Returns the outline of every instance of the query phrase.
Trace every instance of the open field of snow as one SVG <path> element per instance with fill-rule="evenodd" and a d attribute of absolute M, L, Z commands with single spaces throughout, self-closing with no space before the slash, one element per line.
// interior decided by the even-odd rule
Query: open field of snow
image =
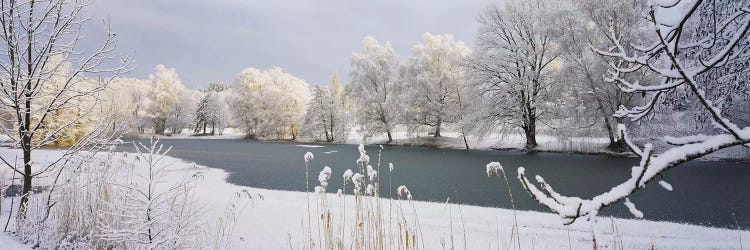
<path fill-rule="evenodd" d="M 307 194 L 303 192 L 278 191 L 237 186 L 226 182 L 227 173 L 222 170 L 199 166 L 168 156 L 162 164 L 168 164 L 166 181 L 171 182 L 190 178 L 199 172 L 200 177 L 194 190 L 199 201 L 205 206 L 203 217 L 210 233 L 216 230 L 217 221 L 223 218 L 229 206 L 245 207 L 239 215 L 230 241 L 233 249 L 268 249 L 299 248 L 304 246 L 304 225 L 307 218 Z M 425 249 L 437 249 L 453 245 L 457 248 L 480 249 L 508 249 L 514 215 L 513 210 L 437 203 L 382 200 L 381 204 L 393 208 L 392 216 L 385 207 L 383 217 L 396 220 L 397 210 L 403 211 L 407 221 L 417 219 L 420 237 Z M 596 224 L 598 245 L 618 249 L 647 249 L 653 246 L 657 249 L 738 249 L 742 248 L 740 237 L 750 240 L 750 232 L 644 220 L 600 218 Z M 552 214 L 518 210 L 517 215 L 522 249 L 583 249 L 591 247 L 591 224 L 584 221 L 579 221 L 570 226 L 563 226 L 558 216 Z M 319 220 L 319 199 L 326 199 L 334 221 L 334 234 L 344 234 L 345 244 L 350 244 L 354 218 L 354 196 L 348 195 L 340 197 L 331 193 L 321 195 L 309 193 L 313 227 Z M 3 200 L 3 209 L 0 221 L 5 221 L 8 215 L 9 199 Z M 346 212 L 345 232 L 341 232 L 341 217 Z M 5 156 L 17 153 L 4 149 L 0 152 Z M 36 152 L 40 155 L 57 153 L 44 150 Z M 304 164 L 300 155 L 300 171 L 304 171 Z M 8 240 L 9 236 L 2 234 L 0 241 Z M 341 173 L 333 173 L 333 178 L 341 178 Z M 335 191 L 336 187 L 329 187 L 329 192 Z M 370 198 L 364 198 L 368 202 L 375 202 Z M 317 231 L 313 230 L 312 235 L 317 235 Z"/>

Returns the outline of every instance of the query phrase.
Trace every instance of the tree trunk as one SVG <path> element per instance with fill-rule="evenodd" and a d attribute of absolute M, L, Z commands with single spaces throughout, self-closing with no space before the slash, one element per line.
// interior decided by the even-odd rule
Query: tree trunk
<path fill-rule="evenodd" d="M 595 97 L 598 105 L 598 109 L 604 121 L 605 127 L 608 134 L 609 144 L 607 148 L 612 151 L 620 152 L 626 150 L 624 142 L 616 138 L 615 132 L 609 118 L 610 117 L 605 110 L 603 103 L 599 97 Z"/>
<path fill-rule="evenodd" d="M 24 218 L 26 214 L 26 209 L 31 191 L 32 185 L 32 171 L 30 161 L 31 163 L 31 139 L 28 135 L 24 135 L 22 139 L 24 143 L 23 148 L 24 167 L 22 196 L 20 204 L 18 213 L 20 218 Z"/>
<path fill-rule="evenodd" d="M 387 131 L 386 130 L 388 139 L 387 143 L 391 143 L 393 141 L 392 136 L 391 130 L 389 128 Z"/>
<path fill-rule="evenodd" d="M 619 135 L 616 135 L 614 130 L 610 130 L 611 137 L 610 140 L 610 144 L 607 149 L 611 151 L 618 152 L 623 152 L 628 151 L 628 147 L 623 139 L 618 139 Z M 622 118 L 616 118 L 618 124 L 622 123 Z"/>
<path fill-rule="evenodd" d="M 156 134 L 163 135 L 166 128 L 166 118 L 156 118 L 154 126 L 154 133 Z"/>
<path fill-rule="evenodd" d="M 525 150 L 531 151 L 538 145 L 535 137 L 536 121 L 535 113 L 533 109 L 529 104 L 526 104 L 527 113 L 525 115 L 524 120 L 524 124 L 521 128 L 524 130 L 526 141 Z"/>
<path fill-rule="evenodd" d="M 441 137 L 441 131 L 442 119 L 440 118 L 438 118 L 436 125 L 435 131 L 434 133 L 434 137 Z"/>
<path fill-rule="evenodd" d="M 212 121 L 211 124 L 211 135 L 213 136 L 215 133 L 215 122 Z"/>
<path fill-rule="evenodd" d="M 525 133 L 526 141 L 525 150 L 531 151 L 538 145 L 535 137 L 536 121 L 536 116 L 535 109 L 528 101 L 524 104 L 526 111 L 524 117 L 524 123 L 522 127 Z"/>
<path fill-rule="evenodd" d="M 331 142 L 330 135 L 329 137 L 329 132 L 327 127 L 324 123 L 323 126 L 324 129 L 326 142 Z"/>
<path fill-rule="evenodd" d="M 601 115 L 604 120 L 605 128 L 607 131 L 609 140 L 609 144 L 607 148 L 609 150 L 618 152 L 622 152 L 628 150 L 624 142 L 624 141 L 618 139 L 615 131 L 609 119 L 611 115 L 606 112 L 604 104 L 601 98 L 596 95 L 596 89 L 594 86 L 594 79 L 587 70 L 586 75 L 590 87 L 595 99 L 597 102 L 598 109 Z M 620 122 L 618 118 L 618 123 Z"/>
<path fill-rule="evenodd" d="M 329 141 L 333 142 L 335 140 L 334 135 L 334 118 L 333 114 L 331 114 L 330 119 L 330 130 L 331 140 Z"/>
<path fill-rule="evenodd" d="M 607 130 L 610 146 L 614 145 L 616 142 L 616 140 L 612 126 L 607 116 L 606 115 L 602 118 L 604 118 L 605 129 Z"/>
<path fill-rule="evenodd" d="M 535 129 L 533 128 L 524 128 L 525 135 L 526 139 L 525 149 L 529 151 L 533 150 L 538 144 L 537 143 L 535 136 Z"/>
<path fill-rule="evenodd" d="M 205 135 L 207 131 L 206 128 L 207 130 L 207 123 L 205 122 L 203 122 L 203 134 Z"/>
<path fill-rule="evenodd" d="M 32 140 L 30 132 L 31 127 L 32 99 L 32 85 L 31 81 L 32 63 L 32 56 L 31 33 L 29 33 L 28 56 L 29 62 L 28 60 L 27 67 L 29 76 L 29 80 L 26 84 L 24 117 L 23 126 L 20 127 L 20 131 L 22 135 L 22 146 L 24 161 L 23 189 L 22 198 L 20 204 L 19 214 L 21 218 L 25 218 L 27 205 L 31 190 L 32 185 L 31 166 L 31 144 Z M 34 3 L 32 0 L 31 5 L 32 11 L 33 9 Z"/>
<path fill-rule="evenodd" d="M 463 140 L 465 144 L 465 149 L 468 149 L 466 150 L 470 149 L 467 141 L 466 135 L 463 135 Z"/>

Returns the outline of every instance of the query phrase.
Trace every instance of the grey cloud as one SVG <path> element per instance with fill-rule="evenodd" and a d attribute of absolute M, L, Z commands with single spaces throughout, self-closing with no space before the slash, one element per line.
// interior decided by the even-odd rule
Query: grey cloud
<path fill-rule="evenodd" d="M 399 0 L 367 1 L 341 0 L 300 1 L 282 0 L 219 0 L 215 1 L 195 0 L 178 1 L 174 0 L 98 0 L 88 11 L 94 21 L 108 19 L 119 38 L 118 54 L 131 54 L 135 56 L 137 68 L 128 74 L 133 77 L 147 77 L 158 63 L 177 68 L 184 84 L 192 88 L 198 88 L 213 80 L 229 82 L 244 68 L 253 67 L 264 69 L 277 66 L 311 84 L 326 84 L 332 73 L 336 70 L 345 82 L 347 78 L 351 53 L 359 50 L 363 36 L 372 35 L 383 41 L 390 41 L 403 59 L 409 56 L 413 45 L 420 41 L 422 33 L 451 34 L 471 46 L 476 28 L 475 16 L 492 1 L 482 0 L 459 1 Z M 102 35 L 102 22 L 93 22 L 85 29 L 90 38 L 83 46 L 95 46 L 97 35 Z"/>

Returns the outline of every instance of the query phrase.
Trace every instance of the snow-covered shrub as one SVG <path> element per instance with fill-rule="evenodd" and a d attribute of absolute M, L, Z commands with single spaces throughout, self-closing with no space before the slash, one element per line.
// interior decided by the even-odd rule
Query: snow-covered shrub
<path fill-rule="evenodd" d="M 136 144 L 137 155 L 121 177 L 111 181 L 108 191 L 109 200 L 105 200 L 101 211 L 102 222 L 98 225 L 103 232 L 100 236 L 105 241 L 115 246 L 127 248 L 159 248 L 180 249 L 197 247 L 206 242 L 201 239 L 203 225 L 199 224 L 200 207 L 195 205 L 197 201 L 192 191 L 193 185 L 190 179 L 182 180 L 172 183 L 164 179 L 165 170 L 170 164 L 163 161 L 169 149 L 164 150 L 157 140 L 149 145 Z"/>
<path fill-rule="evenodd" d="M 97 227 L 101 220 L 98 216 L 109 193 L 110 186 L 106 183 L 114 178 L 112 169 L 113 154 L 108 153 L 101 159 L 93 157 L 85 157 L 81 155 L 73 155 L 65 158 L 58 167 L 57 176 L 52 181 L 48 178 L 39 179 L 38 185 L 49 187 L 47 191 L 29 196 L 29 201 L 25 216 L 16 216 L 14 233 L 18 239 L 25 243 L 44 248 L 60 247 L 65 248 L 94 248 L 107 245 L 100 241 L 98 236 L 103 232 Z"/>
<path fill-rule="evenodd" d="M 83 249 L 143 249 L 147 248 L 190 249 L 208 247 L 204 226 L 199 218 L 201 206 L 197 203 L 192 191 L 192 178 L 181 180 L 168 180 L 162 179 L 165 170 L 170 164 L 162 161 L 166 153 L 156 141 L 149 146 L 137 145 L 138 154 L 117 153 L 110 151 L 85 156 L 75 155 L 63 161 L 57 176 L 46 179 L 40 179 L 40 184 L 48 187 L 46 191 L 38 194 L 31 195 L 26 215 L 15 221 L 15 236 L 23 242 L 43 248 Z"/>

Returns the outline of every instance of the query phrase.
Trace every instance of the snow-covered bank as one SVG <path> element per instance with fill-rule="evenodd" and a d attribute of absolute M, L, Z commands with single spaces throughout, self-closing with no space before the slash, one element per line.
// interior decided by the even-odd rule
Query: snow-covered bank
<path fill-rule="evenodd" d="M 241 131 L 237 129 L 233 128 L 227 128 L 220 134 L 216 133 L 215 135 L 196 135 L 188 131 L 184 131 L 180 134 L 162 135 L 157 135 L 147 131 L 146 133 L 142 134 L 127 134 L 123 136 L 123 139 L 148 139 L 152 138 L 163 139 L 241 139 L 245 137 L 245 134 Z"/>
<path fill-rule="evenodd" d="M 538 144 L 535 151 L 583 154 L 597 154 L 636 157 L 629 152 L 613 152 L 607 149 L 609 142 L 607 138 L 601 137 L 581 137 L 563 138 L 540 134 L 536 136 Z M 393 133 L 394 140 L 388 144 L 386 135 L 380 135 L 365 139 L 359 135 L 353 134 L 349 139 L 348 143 L 364 143 L 385 144 L 397 146 L 431 147 L 438 148 L 465 149 L 465 143 L 461 134 L 454 132 L 443 132 L 441 137 L 418 135 L 412 135 L 402 130 Z M 525 146 L 525 137 L 521 134 L 493 134 L 483 137 L 467 136 L 466 140 L 471 149 L 523 150 Z M 750 161 L 750 149 L 738 146 L 721 150 L 705 156 L 701 160 L 720 161 L 724 160 L 737 161 Z M 657 153 L 669 149 L 669 145 L 661 138 L 642 138 L 634 140 L 640 144 L 652 143 Z"/>
<path fill-rule="evenodd" d="M 199 176 L 194 190 L 198 201 L 205 205 L 202 220 L 211 227 L 207 230 L 213 234 L 220 219 L 227 221 L 225 214 L 230 206 L 245 207 L 237 218 L 231 239 L 231 246 L 236 249 L 278 249 L 304 246 L 304 225 L 307 219 L 307 194 L 303 192 L 278 191 L 238 186 L 226 182 L 227 173 L 222 170 L 205 167 L 167 156 L 162 164 L 168 165 L 165 181 L 174 182 Z M 514 218 L 512 210 L 482 207 L 413 201 L 392 201 L 383 199 L 382 203 L 385 207 L 383 213 L 386 220 L 397 216 L 399 207 L 410 222 L 416 211 L 422 240 L 426 249 L 436 249 L 452 245 L 458 248 L 478 249 L 489 248 L 508 248 Z M 646 249 L 654 246 L 658 249 L 741 249 L 740 235 L 746 239 L 750 238 L 750 232 L 644 220 L 599 218 L 597 241 L 599 246 L 613 247 L 620 246 L 626 249 Z M 524 249 L 536 248 L 543 249 L 584 249 L 592 246 L 590 224 L 582 220 L 570 226 L 563 226 L 558 216 L 549 213 L 518 211 L 517 218 L 519 226 L 521 245 Z M 326 199 L 333 218 L 340 223 L 334 229 L 334 233 L 341 234 L 341 216 L 346 212 L 345 243 L 350 245 L 352 237 L 350 230 L 354 227 L 354 196 L 348 195 L 340 197 L 331 193 L 324 195 L 309 193 L 313 228 L 319 220 L 320 211 L 316 211 L 319 199 Z M 0 221 L 7 219 L 8 199 L 3 199 L 3 212 Z M 313 176 L 322 168 L 313 161 L 310 168 Z M 37 151 L 40 156 L 56 154 L 56 151 Z M 17 152 L 2 150 L 3 157 Z M 300 155 L 300 171 L 304 171 L 304 164 Z M 333 173 L 333 178 L 341 178 L 341 173 Z M 340 187 L 329 187 L 329 193 Z M 392 217 L 388 211 L 388 206 L 393 209 Z M 317 236 L 317 230 L 311 233 Z"/>
<path fill-rule="evenodd" d="M 206 221 L 215 221 L 223 214 L 237 192 L 243 190 L 255 196 L 239 219 L 231 241 L 235 249 L 251 248 L 266 249 L 289 248 L 290 244 L 296 248 L 304 244 L 303 223 L 306 216 L 306 194 L 302 192 L 278 191 L 237 186 L 226 182 L 227 173 L 219 169 L 207 168 L 203 170 L 194 170 L 191 163 L 171 158 L 176 164 L 170 174 L 175 179 L 191 175 L 196 171 L 204 171 L 203 178 L 196 188 L 199 199 L 207 204 Z M 460 205 L 450 205 L 415 201 L 414 203 L 424 236 L 427 249 L 441 248 L 443 242 L 450 246 L 450 239 L 453 234 L 455 247 L 473 249 L 502 247 L 508 244 L 513 218 L 513 210 Z M 613 246 L 615 241 L 621 241 L 625 249 L 646 249 L 654 245 L 658 249 L 740 249 L 739 231 L 671 223 L 640 220 L 599 218 L 599 245 Z M 522 248 L 556 249 L 567 248 L 579 249 L 591 247 L 591 226 L 583 220 L 568 227 L 563 226 L 558 216 L 552 214 L 520 210 L 517 214 Z M 325 194 L 335 219 L 342 214 L 342 202 L 346 199 L 346 211 L 354 211 L 353 196 L 347 195 L 340 198 L 334 194 Z M 313 207 L 322 196 L 311 193 Z M 347 221 L 354 222 L 354 213 L 348 212 Z M 744 231 L 742 237 L 750 239 L 750 232 Z M 393 201 L 407 207 L 407 201 Z M 464 227 L 466 232 L 466 246 L 463 241 Z M 342 173 L 333 173 L 334 179 Z M 451 220 L 454 228 L 451 234 Z M 301 163 L 300 170 L 304 171 Z M 389 204 L 389 200 L 382 203 Z"/>
<path fill-rule="evenodd" d="M 461 133 L 444 131 L 441 137 L 426 136 L 425 133 L 411 134 L 404 129 L 397 129 L 393 134 L 393 141 L 389 143 L 385 134 L 365 138 L 362 134 L 358 133 L 354 128 L 347 136 L 346 143 L 353 144 L 385 144 L 393 146 L 424 147 L 455 149 L 465 149 L 465 143 Z M 535 150 L 545 152 L 551 152 L 581 154 L 593 154 L 635 157 L 631 152 L 613 152 L 607 149 L 609 142 L 607 138 L 601 137 L 581 137 L 563 138 L 541 134 L 537 136 L 538 145 Z M 467 136 L 466 141 L 471 149 L 518 150 L 523 150 L 525 145 L 525 137 L 520 134 L 492 134 L 485 137 Z M 191 132 L 168 136 L 147 134 L 130 135 L 128 139 L 147 139 L 153 137 L 163 139 L 242 139 L 246 136 L 239 130 L 227 128 L 223 135 L 194 136 Z M 738 146 L 721 150 L 701 158 L 701 160 L 720 161 L 726 160 L 733 161 L 750 161 L 750 149 Z M 662 138 L 641 138 L 636 140 L 639 144 L 652 143 L 657 152 L 662 152 L 670 147 Z M 317 142 L 300 138 L 296 142 L 311 143 Z"/>

